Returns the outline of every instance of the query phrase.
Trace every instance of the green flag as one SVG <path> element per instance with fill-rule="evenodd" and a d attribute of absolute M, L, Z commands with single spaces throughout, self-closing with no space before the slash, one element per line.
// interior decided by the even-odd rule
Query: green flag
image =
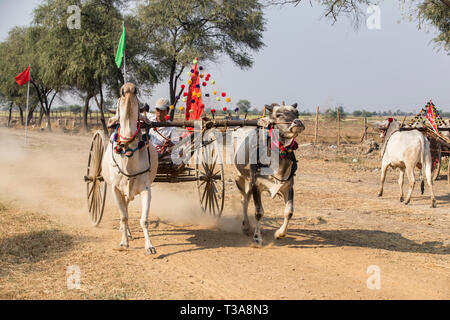
<path fill-rule="evenodd" d="M 125 51 L 125 41 L 126 33 L 125 26 L 123 23 L 123 31 L 121 37 L 116 55 L 115 62 L 118 68 L 120 69 L 124 57 Z"/>

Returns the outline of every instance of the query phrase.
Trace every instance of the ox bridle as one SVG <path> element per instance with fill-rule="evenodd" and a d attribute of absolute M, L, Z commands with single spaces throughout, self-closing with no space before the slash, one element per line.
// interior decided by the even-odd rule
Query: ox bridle
<path fill-rule="evenodd" d="M 268 130 L 267 139 L 267 146 L 273 151 L 279 150 L 279 156 L 280 160 L 287 159 L 293 162 L 291 169 L 290 176 L 286 179 L 278 179 L 276 176 L 272 175 L 274 179 L 280 182 L 286 182 L 295 176 L 297 169 L 298 169 L 297 160 L 294 153 L 298 148 L 298 144 L 295 140 L 296 136 L 293 137 L 288 145 L 288 146 L 283 145 L 279 140 L 274 131 L 274 127 L 273 122 L 267 127 L 263 129 Z M 261 167 L 267 167 L 267 165 L 262 165 L 259 160 L 259 151 L 260 147 L 258 138 L 257 155 L 257 168 L 260 173 Z"/>
<path fill-rule="evenodd" d="M 141 130 L 141 123 L 138 119 L 138 124 L 137 129 L 133 136 L 129 137 L 125 137 L 121 135 L 120 131 L 121 127 L 120 124 L 116 126 L 116 132 L 113 139 L 111 141 L 112 153 L 112 159 L 120 174 L 121 174 L 128 178 L 134 178 L 144 174 L 150 172 L 151 168 L 151 160 L 149 148 L 150 139 L 147 133 L 147 141 L 141 140 L 138 143 L 138 147 L 133 149 L 129 148 L 129 144 L 130 144 L 136 140 Z M 141 150 L 146 147 L 149 165 L 148 169 L 138 173 L 134 174 L 127 174 L 122 170 L 114 157 L 114 153 L 118 154 L 122 157 L 124 155 L 129 159 L 133 157 L 136 152 Z M 122 97 L 118 99 L 117 106 L 118 106 L 122 98 Z M 135 89 L 135 94 L 137 93 L 137 89 Z M 116 108 L 116 109 L 118 113 L 118 108 Z M 113 144 L 116 143 L 116 146 Z M 123 97 L 123 91 L 122 94 Z"/>

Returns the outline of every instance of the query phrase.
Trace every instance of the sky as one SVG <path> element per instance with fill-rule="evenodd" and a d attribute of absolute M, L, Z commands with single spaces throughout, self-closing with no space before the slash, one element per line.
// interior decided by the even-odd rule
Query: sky
<path fill-rule="evenodd" d="M 265 48 L 254 54 L 254 66 L 248 70 L 240 70 L 225 56 L 216 63 L 203 64 L 215 80 L 220 91 L 226 91 L 234 103 L 241 99 L 248 99 L 253 106 L 260 109 L 266 104 L 284 101 L 288 104 L 298 102 L 300 110 L 314 110 L 318 105 L 322 110 L 340 105 L 347 111 L 366 109 L 370 111 L 400 110 L 417 113 L 431 98 L 439 109 L 450 113 L 450 56 L 443 51 L 437 51 L 432 40 L 435 31 L 431 28 L 418 30 L 416 22 L 403 19 L 400 1 L 385 1 L 381 3 L 381 30 L 369 30 L 365 23 L 356 31 L 347 18 L 343 17 L 334 25 L 327 19 L 323 18 L 323 8 L 310 6 L 307 1 L 296 7 L 290 5 L 266 9 L 267 29 L 264 35 Z M 5 40 L 9 29 L 17 25 L 27 25 L 31 21 L 33 8 L 37 6 L 40 0 L 0 0 L 0 41 Z M 156 87 L 151 97 L 141 97 L 141 101 L 148 102 L 152 107 L 158 98 L 168 96 L 168 85 L 166 81 Z"/>

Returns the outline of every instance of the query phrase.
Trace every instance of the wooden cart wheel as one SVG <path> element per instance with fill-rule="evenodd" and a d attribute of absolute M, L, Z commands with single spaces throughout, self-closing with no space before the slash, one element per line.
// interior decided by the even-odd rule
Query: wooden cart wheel
<path fill-rule="evenodd" d="M 94 135 L 91 143 L 86 176 L 84 178 L 87 185 L 87 203 L 91 222 L 94 226 L 98 226 L 100 223 L 103 215 L 105 204 L 107 189 L 107 185 L 102 176 L 102 161 L 105 148 L 102 132 L 98 131 Z"/>
<path fill-rule="evenodd" d="M 196 161 L 196 172 L 197 186 L 201 208 L 204 212 L 216 217 L 218 219 L 221 217 L 224 205 L 225 187 L 224 169 L 222 159 L 222 153 L 216 140 L 212 133 L 206 133 L 203 138 L 203 147 L 197 152 Z"/>
<path fill-rule="evenodd" d="M 437 162 L 435 163 L 437 164 L 433 163 L 433 167 L 432 176 L 433 181 L 438 180 L 440 173 L 441 166 L 441 162 L 442 154 L 440 149 L 438 152 L 437 158 Z"/>

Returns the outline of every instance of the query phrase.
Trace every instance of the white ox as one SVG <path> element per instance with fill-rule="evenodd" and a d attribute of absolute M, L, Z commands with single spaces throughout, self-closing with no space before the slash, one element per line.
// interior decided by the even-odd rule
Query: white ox
<path fill-rule="evenodd" d="M 271 147 L 284 151 L 283 155 L 279 153 L 272 153 L 278 158 L 279 164 L 278 168 L 274 168 L 273 174 L 264 174 L 265 168 L 257 161 L 253 161 L 259 159 L 255 154 L 264 146 L 258 145 L 255 140 L 253 144 L 249 137 L 255 134 L 256 129 L 252 128 L 247 128 L 237 129 L 235 136 L 239 138 L 236 145 L 236 154 L 234 158 L 234 164 L 237 174 L 235 180 L 242 197 L 243 217 L 243 232 L 250 236 L 250 226 L 247 214 L 250 199 L 253 197 L 255 208 L 256 225 L 253 238 L 254 242 L 260 246 L 263 242 L 261 234 L 260 222 L 264 214 L 261 199 L 261 191 L 269 191 L 273 199 L 277 194 L 282 196 L 285 202 L 284 219 L 284 224 L 275 232 L 275 238 L 280 239 L 286 236 L 289 221 L 292 217 L 294 209 L 293 199 L 294 197 L 294 177 L 297 164 L 294 154 L 297 145 L 295 139 L 305 128 L 302 122 L 298 119 L 299 115 L 297 108 L 297 104 L 290 106 L 280 106 L 273 104 L 265 107 L 270 113 L 268 118 L 263 119 L 264 124 L 271 133 L 275 132 L 273 129 L 279 130 L 279 136 L 272 135 L 271 142 Z"/>
<path fill-rule="evenodd" d="M 145 238 L 145 249 L 147 254 L 156 254 L 156 250 L 150 240 L 148 228 L 148 217 L 151 199 L 151 185 L 155 178 L 158 166 L 158 159 L 157 152 L 151 144 L 142 141 L 142 135 L 141 131 L 138 127 L 138 120 L 147 120 L 140 113 L 136 95 L 137 91 L 135 85 L 128 83 L 121 88 L 121 95 L 118 105 L 116 115 L 108 121 L 108 126 L 120 125 L 117 132 L 111 136 L 110 141 L 102 161 L 102 174 L 105 180 L 112 188 L 114 197 L 120 212 L 120 226 L 122 234 L 121 248 L 128 248 L 129 245 L 128 236 L 129 229 L 128 224 L 128 204 L 139 194 L 142 201 L 142 214 L 140 222 Z"/>
<path fill-rule="evenodd" d="M 404 178 L 405 170 L 408 177 L 409 183 L 409 188 L 405 203 L 406 205 L 410 203 L 411 195 L 415 185 L 415 180 L 414 169 L 417 167 L 422 170 L 422 176 L 425 176 L 430 189 L 431 197 L 431 207 L 436 207 L 436 202 L 433 189 L 432 172 L 432 160 L 429 140 L 419 130 L 405 131 L 399 131 L 400 125 L 395 119 L 390 119 L 383 122 L 378 122 L 377 126 L 383 130 L 384 142 L 381 152 L 382 157 L 381 174 L 381 183 L 380 190 L 378 194 L 380 198 L 383 194 L 383 187 L 385 180 L 387 169 L 390 167 L 394 169 L 398 168 L 400 172 L 398 181 L 400 188 L 400 202 L 404 202 L 403 189 Z"/>

